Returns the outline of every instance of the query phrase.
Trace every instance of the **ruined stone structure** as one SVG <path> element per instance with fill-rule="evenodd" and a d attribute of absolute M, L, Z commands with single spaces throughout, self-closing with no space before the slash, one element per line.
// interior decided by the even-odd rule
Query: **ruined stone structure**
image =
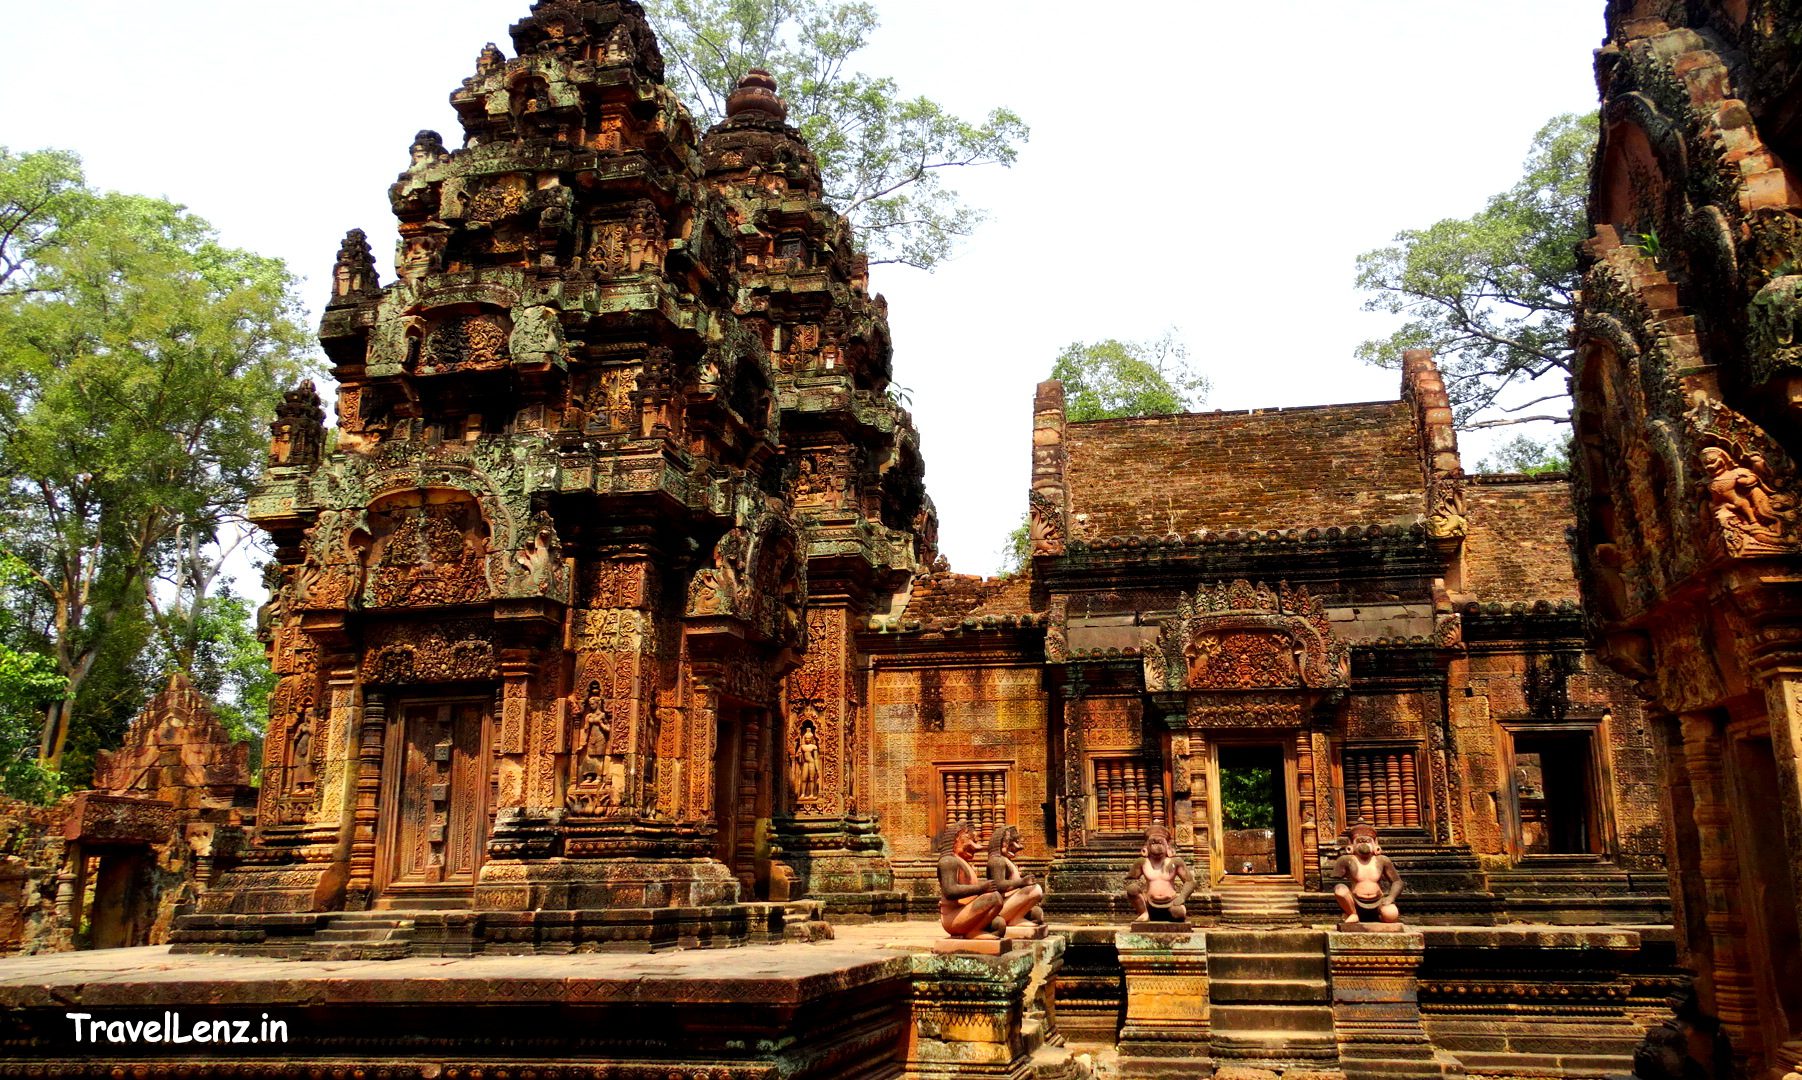
<path fill-rule="evenodd" d="M 280 579 L 266 617 L 277 672 L 258 834 L 189 940 L 260 940 L 287 915 L 400 908 L 473 911 L 443 933 L 458 941 L 737 941 L 783 927 L 781 908 L 740 902 L 805 892 L 866 911 L 883 909 L 892 886 L 874 829 L 853 632 L 935 554 L 916 434 L 887 393 L 891 350 L 881 298 L 871 299 L 848 225 L 822 202 L 817 166 L 767 77 L 754 72 L 732 96 L 726 121 L 701 138 L 663 79 L 659 49 L 636 4 L 542 2 L 513 29 L 514 59 L 489 46 L 452 100 L 466 130 L 463 150 L 421 131 L 390 197 L 400 223 L 399 280 L 382 288 L 362 233 L 345 237 L 321 334 L 338 384 L 336 442 L 327 449 L 321 403 L 307 387 L 290 394 L 274 427 L 267 477 L 249 509 L 276 544 Z"/>
<path fill-rule="evenodd" d="M 335 434 L 313 387 L 290 392 L 273 424 L 268 473 L 249 504 L 278 554 L 263 624 L 276 672 L 255 832 L 173 935 L 181 958 L 157 987 L 231 984 L 229 1001 L 293 1010 L 303 1031 L 295 1045 L 244 1053 L 298 1076 L 356 1061 L 396 1076 L 494 1075 L 526 1062 L 549 1077 L 1084 1077 L 1060 1030 L 1118 1054 L 1125 1075 L 1594 1077 L 1619 1072 L 1684 976 L 1670 965 L 1662 767 L 1632 684 L 1586 651 L 1562 477 L 1467 476 L 1432 357 L 1409 353 L 1396 401 L 1073 423 L 1055 381 L 1033 399 L 1030 567 L 999 581 L 953 574 L 937 555 L 917 435 L 891 395 L 886 311 L 772 80 L 753 70 L 730 97 L 725 121 L 702 135 L 665 85 L 657 44 L 632 0 L 539 0 L 454 95 L 464 146 L 421 131 L 390 197 L 400 223 L 399 279 L 383 286 L 363 233 L 344 238 L 321 334 L 337 383 Z M 103 958 L 0 972 L 0 1015 L 23 1070 L 70 1056 L 55 1032 L 71 1004 L 106 1012 L 135 1002 Z M 1353 826 L 1373 828 L 1405 884 L 1403 925 L 1341 926 L 1332 869 Z M 1720 491 L 1762 538 L 1789 504 L 1730 470 L 1760 470 L 1737 448 Z M 1183 910 L 1133 927 L 1126 877 L 1136 866 L 1147 897 Z M 1182 889 L 1144 878 L 1152 836 L 1186 867 Z M 697 956 L 665 947 L 821 939 L 834 943 Z M 394 1035 L 431 1029 L 427 1051 Z"/>
<path fill-rule="evenodd" d="M 1676 921 L 1695 980 L 1696 997 L 1658 1075 L 1675 1075 L 1682 1057 L 1712 1074 L 1778 1078 L 1802 1069 L 1802 717 L 1802 533 L 1798 533 L 1796 455 L 1802 451 L 1796 330 L 1802 261 L 1802 130 L 1797 109 L 1802 25 L 1792 4 L 1739 0 L 1669 4 L 1618 0 L 1608 5 L 1608 41 L 1597 57 L 1603 126 L 1589 208 L 1595 235 L 1586 246 L 1575 380 L 1577 543 L 1591 632 L 1606 663 L 1638 683 L 1665 767 Z"/>
<path fill-rule="evenodd" d="M 44 809 L 7 801 L 0 809 L 0 954 L 130 946 L 166 942 L 177 914 L 191 908 L 236 853 L 253 819 L 249 745 L 232 739 L 201 694 L 179 673 L 151 700 L 129 726 L 119 749 L 99 754 L 91 788 Z"/>

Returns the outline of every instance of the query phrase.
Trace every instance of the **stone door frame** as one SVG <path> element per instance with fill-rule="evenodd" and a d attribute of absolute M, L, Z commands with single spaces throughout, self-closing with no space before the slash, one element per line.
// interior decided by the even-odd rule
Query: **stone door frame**
<path fill-rule="evenodd" d="M 490 831 L 489 778 L 492 774 L 494 731 L 497 709 L 494 692 L 484 694 L 477 688 L 465 687 L 442 693 L 416 693 L 389 696 L 387 704 L 387 727 L 383 737 L 380 798 L 376 827 L 377 853 L 373 894 L 378 902 L 440 893 L 451 894 L 467 888 L 472 897 L 486 854 L 487 838 Z M 422 705 L 452 706 L 478 704 L 483 712 L 476 762 L 473 812 L 479 827 L 473 855 L 473 867 L 469 883 L 399 883 L 395 882 L 401 826 L 402 786 L 409 710 Z"/>
<path fill-rule="evenodd" d="M 1298 889 L 1302 887 L 1305 869 L 1302 830 L 1301 764 L 1299 760 L 1297 730 L 1248 730 L 1215 729 L 1197 732 L 1206 739 L 1205 760 L 1208 791 L 1209 888 L 1216 888 L 1228 875 L 1225 870 L 1224 831 L 1220 776 L 1220 752 L 1222 745 L 1276 747 L 1282 753 L 1284 797 L 1282 810 L 1285 814 L 1290 871 L 1286 874 L 1253 876 L 1265 880 L 1293 878 Z"/>

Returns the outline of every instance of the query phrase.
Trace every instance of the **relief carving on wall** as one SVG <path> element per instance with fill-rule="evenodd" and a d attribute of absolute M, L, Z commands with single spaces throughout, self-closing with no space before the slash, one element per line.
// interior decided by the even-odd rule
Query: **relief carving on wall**
<path fill-rule="evenodd" d="M 747 624 L 763 638 L 784 645 L 798 645 L 806 639 L 802 611 L 805 588 L 804 566 L 800 557 L 798 535 L 785 516 L 761 506 L 759 512 L 724 533 L 714 546 L 710 564 L 695 572 L 688 589 L 687 615 L 692 618 L 732 618 Z"/>
<path fill-rule="evenodd" d="M 1176 615 L 1163 621 L 1156 648 L 1144 659 L 1148 690 L 1180 689 L 1211 691 L 1319 690 L 1349 687 L 1349 646 L 1332 633 L 1322 605 L 1303 588 L 1291 588 L 1286 582 L 1273 587 L 1240 579 L 1230 583 L 1204 584 L 1180 601 Z"/>
<path fill-rule="evenodd" d="M 1705 395 L 1698 393 L 1685 416 L 1703 444 L 1697 454 L 1705 513 L 1726 552 L 1733 557 L 1789 553 L 1802 550 L 1802 540 L 1797 531 L 1798 494 L 1794 469 L 1779 445 L 1751 421 Z"/>

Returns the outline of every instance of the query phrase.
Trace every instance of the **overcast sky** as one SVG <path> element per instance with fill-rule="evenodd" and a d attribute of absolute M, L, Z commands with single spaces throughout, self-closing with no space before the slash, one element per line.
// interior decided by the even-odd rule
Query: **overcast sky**
<path fill-rule="evenodd" d="M 1028 121 L 1033 133 L 1015 168 L 974 170 L 955 182 L 990 218 L 952 263 L 932 274 L 883 266 L 871 284 L 890 298 L 898 383 L 910 390 L 945 550 L 958 571 L 989 572 L 1026 503 L 1032 390 L 1063 345 L 1078 340 L 1151 338 L 1174 325 L 1214 385 L 1206 407 L 1232 409 L 1395 398 L 1399 375 L 1359 364 L 1351 354 L 1359 340 L 1386 332 L 1385 317 L 1362 313 L 1352 285 L 1354 257 L 1404 229 L 1471 212 L 1514 180 L 1534 133 L 1551 115 L 1594 108 L 1591 54 L 1602 38 L 1602 0 L 1265 0 L 1261 3 L 1088 3 L 1005 0 L 875 0 L 884 22 L 861 65 L 972 118 L 1005 104 Z M 447 95 L 470 73 L 483 42 L 502 43 L 529 0 L 311 0 L 303 4 L 62 0 L 9 5 L 9 54 L 0 69 L 0 146 L 78 151 L 94 185 L 169 197 L 211 220 L 230 244 L 288 260 L 317 312 L 340 236 L 353 225 L 368 230 L 388 281 L 394 232 L 386 197 L 416 129 L 435 128 L 461 143 Z M 1482 453 L 1467 439 L 1466 467 Z"/>

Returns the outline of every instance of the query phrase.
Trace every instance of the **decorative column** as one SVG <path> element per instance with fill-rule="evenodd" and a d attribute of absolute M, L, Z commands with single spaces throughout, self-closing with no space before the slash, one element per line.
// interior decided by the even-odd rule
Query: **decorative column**
<path fill-rule="evenodd" d="M 1688 772 L 1699 853 L 1705 911 L 1704 920 L 1710 942 L 1714 1010 L 1737 1050 L 1760 1044 L 1758 1000 L 1747 949 L 1747 929 L 1740 905 L 1739 861 L 1732 834 L 1731 808 L 1727 802 L 1723 764 L 1723 733 L 1715 716 L 1709 713 L 1686 713 L 1681 717 L 1682 749 Z"/>
<path fill-rule="evenodd" d="M 1126 999 L 1125 1020 L 1118 1039 L 1121 1075 L 1126 1078 L 1188 1078 L 1211 1075 L 1210 1011 L 1206 942 L 1203 934 L 1123 933 L 1115 934 L 1115 944 L 1124 976 Z"/>
<path fill-rule="evenodd" d="M 1424 954 L 1424 936 L 1417 931 L 1394 933 L 1327 933 L 1327 942 L 1334 1028 L 1341 1063 L 1348 1075 L 1422 1076 L 1463 1075 L 1458 1062 L 1434 1050 L 1424 1029 L 1419 1008 L 1417 976 Z"/>
<path fill-rule="evenodd" d="M 366 694 L 357 740 L 356 799 L 351 827 L 346 907 L 351 910 L 365 910 L 371 898 L 376 857 L 382 762 L 387 723 L 386 695 L 376 692 Z"/>

